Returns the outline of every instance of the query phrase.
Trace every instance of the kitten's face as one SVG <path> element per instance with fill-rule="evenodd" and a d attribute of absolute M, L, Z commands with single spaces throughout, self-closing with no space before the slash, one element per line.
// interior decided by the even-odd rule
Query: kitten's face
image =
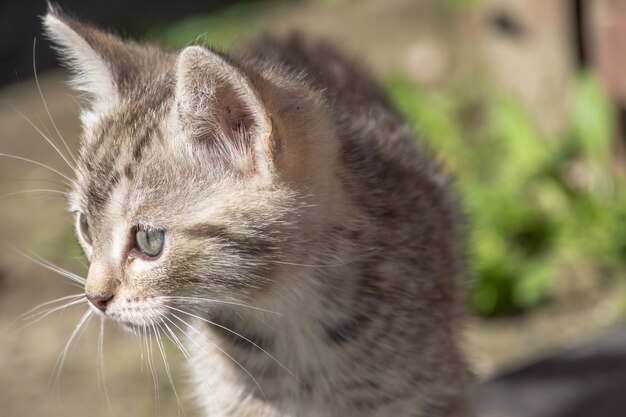
<path fill-rule="evenodd" d="M 262 101 L 258 79 L 254 88 L 249 78 L 219 55 L 202 47 L 190 47 L 177 54 L 167 54 L 155 48 L 128 43 L 55 12 L 43 19 L 48 35 L 58 44 L 76 75 L 74 83 L 93 99 L 82 115 L 84 134 L 75 185 L 69 206 L 75 214 L 77 236 L 91 264 L 85 290 L 93 308 L 129 328 L 158 324 L 163 316 L 182 306 L 200 306 L 204 312 L 238 303 L 251 304 L 280 284 L 273 273 L 282 260 L 293 259 L 299 249 L 292 238 L 303 240 L 304 232 L 294 230 L 304 216 L 303 203 L 295 189 L 311 192 L 314 186 L 306 182 L 306 165 L 320 165 L 310 159 L 303 134 L 290 145 L 283 112 Z M 272 91 L 273 98 L 286 96 L 284 89 Z M 300 95 L 298 108 L 306 109 L 305 99 Z M 319 137 L 315 149 L 325 149 Z"/>
<path fill-rule="evenodd" d="M 209 168 L 210 158 L 191 158 L 188 149 L 179 149 L 171 138 L 178 133 L 168 129 L 167 119 L 174 110 L 171 100 L 166 100 L 162 109 L 151 114 L 163 117 L 154 129 L 144 128 L 139 136 L 126 122 L 127 117 L 136 117 L 140 126 L 150 126 L 153 121 L 140 114 L 129 114 L 130 109 L 124 106 L 97 122 L 86 136 L 79 165 L 79 180 L 72 195 L 72 211 L 76 213 L 76 229 L 79 240 L 91 263 L 86 288 L 94 306 L 101 302 L 107 316 L 122 323 L 133 324 L 149 323 L 168 311 L 166 305 L 195 304 L 176 297 L 191 297 L 222 300 L 249 304 L 255 295 L 271 286 L 270 276 L 289 228 L 290 208 L 294 202 L 287 191 L 262 178 L 246 177 L 217 167 Z M 219 304 L 206 303 L 202 307 L 206 310 Z"/>

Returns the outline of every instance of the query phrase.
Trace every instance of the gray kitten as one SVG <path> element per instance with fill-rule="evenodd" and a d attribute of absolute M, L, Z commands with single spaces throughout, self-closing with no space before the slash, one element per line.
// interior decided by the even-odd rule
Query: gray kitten
<path fill-rule="evenodd" d="M 457 205 L 442 174 L 404 120 L 396 112 L 373 80 L 326 45 L 309 43 L 295 36 L 285 40 L 263 39 L 240 55 L 229 55 L 198 45 L 171 52 L 117 38 L 52 8 L 44 18 L 45 30 L 74 74 L 73 85 L 90 98 L 81 115 L 84 131 L 70 208 L 76 215 L 76 231 L 90 264 L 85 290 L 92 309 L 132 331 L 170 334 L 188 357 L 196 394 L 206 416 L 303 417 L 467 417 L 466 389 L 470 379 L 456 342 L 464 264 L 463 234 Z"/>

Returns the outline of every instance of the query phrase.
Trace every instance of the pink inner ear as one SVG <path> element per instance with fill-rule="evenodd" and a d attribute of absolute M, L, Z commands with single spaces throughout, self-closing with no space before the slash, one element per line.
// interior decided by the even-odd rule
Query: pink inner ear
<path fill-rule="evenodd" d="M 248 80 L 233 67 L 212 51 L 196 46 L 191 46 L 182 51 L 178 59 L 177 78 L 177 100 L 178 118 L 181 127 L 189 139 L 202 144 L 216 162 L 233 171 L 241 173 L 251 173 L 257 171 L 257 158 L 264 159 L 259 153 L 258 141 L 263 133 L 266 121 L 263 105 L 258 99 Z"/>
<path fill-rule="evenodd" d="M 255 119 L 252 111 L 241 95 L 243 92 L 239 91 L 227 82 L 223 84 L 217 87 L 209 111 L 212 112 L 218 131 L 209 133 L 212 137 L 207 139 L 213 142 L 214 149 L 218 151 L 220 159 L 230 165 L 232 169 L 242 174 L 255 172 L 254 147 L 252 138 L 258 129 L 258 123 Z"/>
<path fill-rule="evenodd" d="M 220 128 L 227 138 L 234 140 L 240 140 L 242 136 L 249 136 L 257 126 L 255 126 L 255 122 L 250 110 L 238 95 L 238 93 L 229 85 L 219 86 L 214 103 L 214 115 Z M 235 136 L 230 138 L 231 133 Z"/>

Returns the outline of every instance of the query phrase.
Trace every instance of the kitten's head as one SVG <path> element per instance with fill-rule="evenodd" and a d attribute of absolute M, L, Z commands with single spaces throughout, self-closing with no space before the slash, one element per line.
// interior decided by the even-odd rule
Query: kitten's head
<path fill-rule="evenodd" d="M 117 321 L 132 326 L 152 324 L 171 308 L 181 304 L 200 305 L 206 310 L 223 307 L 223 303 L 204 302 L 200 299 L 251 304 L 280 287 L 279 266 L 298 257 L 322 216 L 316 206 L 331 194 L 336 145 L 318 95 L 298 82 L 297 77 L 283 76 L 278 69 L 251 66 L 201 46 L 189 46 L 181 51 L 167 52 L 153 46 L 124 41 L 53 9 L 44 18 L 45 31 L 74 75 L 72 84 L 89 98 L 81 116 L 84 131 L 70 207 L 75 214 L 77 235 L 91 264 L 85 289 L 92 306 Z M 306 199 L 315 194 L 315 206 Z"/>

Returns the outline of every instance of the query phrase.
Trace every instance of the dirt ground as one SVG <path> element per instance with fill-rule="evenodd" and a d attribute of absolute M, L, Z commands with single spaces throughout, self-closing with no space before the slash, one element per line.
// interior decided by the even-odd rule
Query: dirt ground
<path fill-rule="evenodd" d="M 72 306 L 23 329 L 24 321 L 13 323 L 19 315 L 41 303 L 81 291 L 67 280 L 25 258 L 4 243 L 0 243 L 0 388 L 0 415 L 9 417 L 114 416 L 197 415 L 185 385 L 185 366 L 180 354 L 167 343 L 167 350 L 174 372 L 175 385 L 182 398 L 184 412 L 180 410 L 161 363 L 158 348 L 153 349 L 158 379 L 156 388 L 135 337 L 106 324 L 104 343 L 104 378 L 99 378 L 98 353 L 99 320 L 93 319 L 85 332 L 69 352 L 58 383 L 51 381 L 51 375 L 69 337 L 87 306 Z M 581 340 L 614 323 L 620 316 L 625 290 L 620 283 L 571 283 L 564 278 L 564 297 L 530 315 L 498 321 L 486 321 L 468 318 L 463 344 L 479 379 L 484 379 L 557 348 Z M 62 190 L 62 176 L 34 164 L 0 157 L 0 238 L 19 249 L 33 252 L 80 275 L 85 275 L 86 269 L 72 235 L 72 218 L 66 213 L 63 195 L 49 192 L 37 192 L 9 195 L 29 190 L 47 189 Z M 50 136 L 56 136 L 34 81 L 30 80 L 0 90 L 0 152 L 18 155 L 40 161 L 69 176 L 72 171 L 20 113 Z M 72 149 L 76 149 L 79 128 L 77 118 L 78 108 L 75 95 L 65 87 L 63 72 L 40 74 L 41 89 L 55 122 Z M 411 39 L 398 35 L 393 41 L 398 45 L 411 45 Z M 374 45 L 385 29 L 379 28 L 369 35 Z M 399 25 L 409 26 L 411 21 L 399 18 Z M 359 48 L 356 42 L 347 40 L 346 44 Z"/>

